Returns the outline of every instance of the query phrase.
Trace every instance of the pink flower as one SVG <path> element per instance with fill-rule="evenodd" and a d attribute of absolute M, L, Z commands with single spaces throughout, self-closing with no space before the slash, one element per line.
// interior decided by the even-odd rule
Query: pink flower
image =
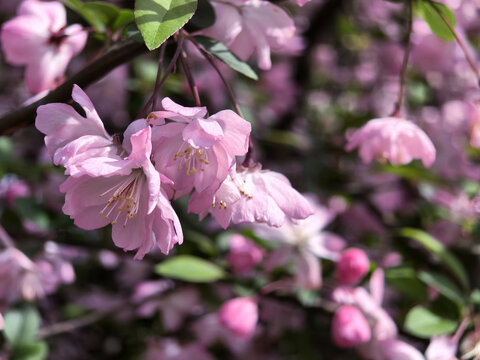
<path fill-rule="evenodd" d="M 4 197 L 9 207 L 14 208 L 17 198 L 27 197 L 31 195 L 30 187 L 24 181 L 19 179 L 14 175 L 5 175 L 0 181 L 0 197 Z"/>
<path fill-rule="evenodd" d="M 248 141 L 251 128 L 250 124 L 232 111 L 227 109 L 208 117 L 206 107 L 184 107 L 177 104 L 168 98 L 163 98 L 162 103 L 163 110 L 149 114 L 149 122 L 154 125 L 152 138 L 153 146 L 153 156 L 156 168 L 174 181 L 174 186 L 177 198 L 187 194 L 194 188 L 198 192 L 215 192 L 228 175 L 229 170 L 235 162 L 235 157 L 245 155 L 248 149 Z M 164 125 L 166 118 L 172 121 Z"/>
<path fill-rule="evenodd" d="M 280 49 L 287 44 L 290 39 L 294 36 L 295 28 L 293 20 L 288 16 L 286 12 L 279 7 L 266 1 L 258 0 L 229 0 L 220 2 L 216 1 L 212 2 L 216 15 L 216 21 L 213 26 L 202 31 L 202 34 L 218 40 L 227 46 L 245 62 L 255 51 L 257 55 L 258 66 L 265 71 L 271 69 L 271 61 L 270 57 L 271 49 L 275 50 Z"/>
<path fill-rule="evenodd" d="M 238 234 L 233 234 L 229 239 L 230 251 L 227 257 L 227 259 L 234 272 L 238 274 L 244 274 L 249 272 L 256 265 L 262 261 L 263 257 L 263 250 L 254 243 L 245 237 Z"/>
<path fill-rule="evenodd" d="M 430 343 L 425 353 L 426 360 L 455 360 L 457 351 L 458 343 L 458 337 L 450 337 L 446 335 L 442 336 L 434 337 L 430 340 Z"/>
<path fill-rule="evenodd" d="M 341 256 L 336 265 L 336 279 L 339 283 L 347 285 L 354 285 L 360 281 L 368 272 L 369 268 L 369 261 L 367 256 L 364 251 L 355 248 L 351 248 L 344 251 Z"/>
<path fill-rule="evenodd" d="M 436 151 L 431 141 L 424 131 L 408 120 L 391 117 L 370 120 L 367 124 L 353 133 L 348 139 L 346 150 L 350 151 L 358 147 L 360 156 L 365 163 L 369 162 L 376 158 L 381 161 L 388 160 L 395 165 L 401 165 L 409 163 L 414 159 L 421 159 L 425 167 L 431 166 L 435 159 Z"/>
<path fill-rule="evenodd" d="M 329 209 L 318 204 L 312 200 L 314 214 L 303 220 L 287 221 L 280 227 L 276 228 L 260 224 L 254 227 L 256 235 L 268 240 L 281 243 L 282 245 L 274 250 L 266 261 L 266 268 L 270 270 L 277 267 L 285 267 L 291 259 L 295 262 L 295 275 L 297 284 L 304 289 L 318 289 L 321 285 L 321 264 L 318 258 L 324 258 L 336 261 L 339 259 L 341 251 L 345 245 L 345 242 L 335 234 L 323 230 L 333 218 L 335 214 Z"/>
<path fill-rule="evenodd" d="M 112 237 L 115 244 L 125 250 L 139 249 L 135 257 L 140 259 L 157 244 L 163 253 L 168 253 L 175 243 L 182 243 L 183 237 L 179 221 L 161 186 L 162 182 L 171 184 L 170 180 L 156 171 L 150 159 L 152 151 L 151 138 L 152 130 L 143 119 L 131 123 L 124 133 L 123 142 L 108 135 L 91 102 L 79 87 L 74 86 L 72 96 L 85 110 L 86 118 L 81 117 L 72 107 L 64 104 L 50 104 L 38 108 L 36 123 L 37 128 L 47 135 L 45 139 L 46 145 L 56 164 L 62 164 L 67 168 L 66 173 L 72 175 L 59 187 L 66 195 L 63 211 L 72 218 L 77 226 L 87 230 L 100 228 L 112 222 Z"/>
<path fill-rule="evenodd" d="M 280 227 L 288 220 L 304 219 L 314 213 L 312 207 L 306 199 L 293 188 L 285 176 L 277 172 L 261 169 L 261 164 L 248 168 L 238 165 L 236 174 L 228 177 L 213 196 L 207 192 L 200 194 L 194 193 L 189 204 L 189 211 L 200 214 L 203 218 L 209 211 L 223 228 L 227 228 L 231 220 L 234 224 L 245 223 L 266 223 L 271 226 Z"/>
<path fill-rule="evenodd" d="M 257 304 L 253 299 L 245 297 L 240 298 L 235 298 L 223 304 L 218 313 L 219 321 L 223 326 L 236 335 L 241 338 L 248 338 L 254 333 L 258 319 L 258 308 Z"/>
<path fill-rule="evenodd" d="M 80 25 L 76 24 L 66 27 L 66 12 L 61 2 L 43 2 L 36 0 L 24 0 L 18 10 L 18 16 L 2 25 L 1 40 L 3 49 L 6 59 L 10 64 L 26 66 L 26 80 L 29 90 L 33 93 L 38 93 L 56 87 L 61 80 L 71 58 L 80 53 L 85 45 L 88 34 Z"/>
<path fill-rule="evenodd" d="M 370 340 L 371 336 L 371 332 L 370 327 L 367 321 L 360 311 L 355 306 L 345 305 L 337 309 L 332 321 L 332 338 L 337 346 L 346 348 L 355 347 Z"/>

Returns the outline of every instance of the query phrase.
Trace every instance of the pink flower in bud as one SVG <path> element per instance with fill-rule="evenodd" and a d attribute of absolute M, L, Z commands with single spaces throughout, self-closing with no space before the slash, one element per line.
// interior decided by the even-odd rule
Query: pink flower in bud
<path fill-rule="evenodd" d="M 1 42 L 6 59 L 10 64 L 26 66 L 26 80 L 29 90 L 33 93 L 38 93 L 56 87 L 61 80 L 71 58 L 80 53 L 85 45 L 88 34 L 80 25 L 76 24 L 67 27 L 65 9 L 61 3 L 56 1 L 46 2 L 35 0 L 25 0 L 19 5 L 17 17 L 3 24 L 1 34 Z"/>
<path fill-rule="evenodd" d="M 202 34 L 218 40 L 227 46 L 245 62 L 255 51 L 257 54 L 258 67 L 265 70 L 271 69 L 271 61 L 270 57 L 271 49 L 277 50 L 285 46 L 294 35 L 295 31 L 295 26 L 293 21 L 283 9 L 267 1 L 257 0 L 228 0 L 220 2 L 212 2 L 216 15 L 216 21 L 214 25 L 202 31 Z"/>
<path fill-rule="evenodd" d="M 371 336 L 371 332 L 369 324 L 361 312 L 356 307 L 348 305 L 344 305 L 337 310 L 332 321 L 332 338 L 337 346 L 345 348 L 355 347 L 370 340 Z"/>
<path fill-rule="evenodd" d="M 427 168 L 432 165 L 436 156 L 436 151 L 434 146 L 428 136 L 416 125 L 410 121 L 404 119 L 391 117 L 370 120 L 361 128 L 355 131 L 348 139 L 346 150 L 350 151 L 358 147 L 360 156 L 366 164 L 375 158 L 381 161 L 389 160 L 393 165 L 403 165 L 408 163 L 415 159 L 420 159 Z"/>
<path fill-rule="evenodd" d="M 240 274 L 244 274 L 248 272 L 263 259 L 263 250 L 254 243 L 243 236 L 238 234 L 234 234 L 229 239 L 230 251 L 227 258 L 234 272 Z"/>
<path fill-rule="evenodd" d="M 194 188 L 198 192 L 216 192 L 228 174 L 229 170 L 235 162 L 235 157 L 245 155 L 248 149 L 248 141 L 252 125 L 229 109 L 207 117 L 207 109 L 203 107 L 184 107 L 177 104 L 168 98 L 164 98 L 161 103 L 164 110 L 149 114 L 148 122 L 154 126 L 152 132 L 153 154 L 156 168 L 168 177 L 173 180 L 177 198 L 186 195 Z M 165 119 L 172 120 L 165 125 Z"/>
<path fill-rule="evenodd" d="M 360 281 L 368 272 L 369 268 L 369 261 L 367 256 L 364 251 L 356 248 L 351 248 L 344 251 L 341 256 L 336 265 L 336 280 L 341 284 L 350 285 L 354 285 Z"/>
<path fill-rule="evenodd" d="M 258 307 L 256 302 L 252 298 L 244 297 L 239 298 L 235 298 L 224 303 L 220 309 L 218 315 L 220 324 L 237 336 L 241 338 L 248 338 L 254 333 L 258 319 Z"/>

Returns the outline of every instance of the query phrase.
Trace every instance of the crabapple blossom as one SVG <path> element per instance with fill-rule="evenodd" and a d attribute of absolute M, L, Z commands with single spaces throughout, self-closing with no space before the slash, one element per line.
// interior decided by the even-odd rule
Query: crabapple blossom
<path fill-rule="evenodd" d="M 356 307 L 347 305 L 342 306 L 336 311 L 332 321 L 332 338 L 337 346 L 346 348 L 355 347 L 370 340 L 371 336 L 371 332 L 369 324 L 361 312 Z"/>
<path fill-rule="evenodd" d="M 433 337 L 432 338 L 429 345 L 425 352 L 426 360 L 455 360 L 457 351 L 458 343 L 458 339 L 456 336 L 450 337 L 446 335 L 441 336 Z"/>
<path fill-rule="evenodd" d="M 212 1 L 216 16 L 216 21 L 214 25 L 202 31 L 202 34 L 213 38 L 221 42 L 227 46 L 238 56 L 245 61 L 256 51 L 258 66 L 264 70 L 269 70 L 272 66 L 270 57 L 271 55 L 271 50 L 277 50 L 285 46 L 294 35 L 295 31 L 295 26 L 293 21 L 283 9 L 267 1 L 257 0 L 228 0 L 226 1 Z"/>
<path fill-rule="evenodd" d="M 244 274 L 250 271 L 256 265 L 262 261 L 264 253 L 262 249 L 254 243 L 245 237 L 239 234 L 234 234 L 229 238 L 229 242 L 230 250 L 227 256 L 227 259 L 234 272 L 238 274 Z"/>
<path fill-rule="evenodd" d="M 182 230 L 178 219 L 160 184 L 172 182 L 156 171 L 150 159 L 152 151 L 151 138 L 152 128 L 142 119 L 135 121 L 125 130 L 123 143 L 107 134 L 91 102 L 81 89 L 75 85 L 72 96 L 85 110 L 86 118 L 80 116 L 72 107 L 62 104 L 50 104 L 38 108 L 36 123 L 37 128 L 45 134 L 45 143 L 56 164 L 61 164 L 66 167 L 66 173 L 72 175 L 60 186 L 60 190 L 66 194 L 63 211 L 72 218 L 77 226 L 89 230 L 103 227 L 112 223 L 112 237 L 115 244 L 125 250 L 139 249 L 135 257 L 140 259 L 156 245 L 166 254 L 177 243 L 181 243 L 183 239 Z"/>
<path fill-rule="evenodd" d="M 54 88 L 60 83 L 69 62 L 75 56 L 84 48 L 88 34 L 78 23 L 67 27 L 65 9 L 61 3 L 56 1 L 46 2 L 35 0 L 24 0 L 18 8 L 18 16 L 3 24 L 1 34 L 1 43 L 7 62 L 13 65 L 26 66 L 25 74 L 27 86 L 32 93 L 37 93 Z"/>
<path fill-rule="evenodd" d="M 394 165 L 403 165 L 408 163 L 415 159 L 420 159 L 427 168 L 432 165 L 435 159 L 436 151 L 434 146 L 428 136 L 416 125 L 410 121 L 400 118 L 388 117 L 370 120 L 369 122 L 349 136 L 346 150 L 350 151 L 358 147 L 360 156 L 365 164 L 371 161 L 375 158 L 381 161 L 388 160 Z"/>
<path fill-rule="evenodd" d="M 318 258 L 323 258 L 337 261 L 340 257 L 341 251 L 345 245 L 345 241 L 334 234 L 323 230 L 334 217 L 334 213 L 327 208 L 313 202 L 314 214 L 304 220 L 290 221 L 285 222 L 283 226 L 276 228 L 260 224 L 255 227 L 255 233 L 261 237 L 282 244 L 272 252 L 266 262 L 266 267 L 271 268 L 285 266 L 290 259 L 294 259 L 296 266 L 295 273 L 296 277 L 296 281 L 299 286 L 306 289 L 318 289 L 321 285 L 321 265 Z"/>
<path fill-rule="evenodd" d="M 297 220 L 304 219 L 313 214 L 313 208 L 305 198 L 293 188 L 285 176 L 276 172 L 262 169 L 260 163 L 252 167 L 245 167 L 237 164 L 236 172 L 228 176 L 214 195 L 207 192 L 193 194 L 189 206 L 189 211 L 199 214 L 201 218 L 205 217 L 209 211 L 223 228 L 227 228 L 230 222 L 235 224 L 244 223 L 264 223 L 276 227 L 282 226 L 287 220 Z"/>
<path fill-rule="evenodd" d="M 364 251 L 356 248 L 351 248 L 344 251 L 339 259 L 336 264 L 336 280 L 341 284 L 349 285 L 353 285 L 359 282 L 367 273 L 369 269 L 369 261 L 367 256 Z"/>
<path fill-rule="evenodd" d="M 152 130 L 153 156 L 156 168 L 168 177 L 173 180 L 177 198 L 186 195 L 195 188 L 196 192 L 215 192 L 228 175 L 229 170 L 235 162 L 235 157 L 245 155 L 248 149 L 248 141 L 252 125 L 230 110 L 224 110 L 207 117 L 207 109 L 203 107 L 184 107 L 177 104 L 168 98 L 164 98 L 161 103 L 164 110 L 151 113 L 148 118 L 148 122 L 154 126 Z M 165 119 L 172 120 L 165 125 Z"/>
<path fill-rule="evenodd" d="M 244 297 L 232 299 L 223 304 L 219 311 L 218 315 L 220 324 L 240 338 L 248 338 L 254 333 L 258 319 L 258 307 L 255 299 Z"/>

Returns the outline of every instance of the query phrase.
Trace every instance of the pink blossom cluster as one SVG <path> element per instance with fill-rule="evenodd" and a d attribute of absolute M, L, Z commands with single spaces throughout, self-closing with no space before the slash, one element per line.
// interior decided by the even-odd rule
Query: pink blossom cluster
<path fill-rule="evenodd" d="M 229 223 L 264 222 L 272 226 L 281 226 L 289 219 L 304 219 L 312 213 L 311 205 L 294 189 L 283 175 L 271 171 L 261 170 L 260 165 L 248 168 L 236 164 L 236 157 L 244 155 L 248 152 L 250 124 L 231 110 L 224 110 L 209 116 L 205 107 L 184 107 L 165 97 L 161 102 L 162 110 L 153 112 L 145 119 L 136 120 L 130 124 L 122 135 L 109 135 L 89 98 L 78 86 L 74 86 L 72 97 L 83 109 L 85 117 L 77 113 L 71 106 L 64 104 L 50 104 L 39 107 L 35 126 L 46 135 L 45 144 L 55 164 L 64 166 L 69 177 L 59 188 L 66 194 L 63 211 L 72 218 L 77 226 L 87 230 L 100 228 L 112 223 L 112 237 L 115 244 L 125 250 L 139 249 L 135 257 L 140 259 L 156 245 L 166 255 L 176 243 L 182 244 L 183 236 L 179 220 L 169 201 L 189 194 L 193 191 L 188 210 L 204 217 L 210 212 L 224 229 Z"/>

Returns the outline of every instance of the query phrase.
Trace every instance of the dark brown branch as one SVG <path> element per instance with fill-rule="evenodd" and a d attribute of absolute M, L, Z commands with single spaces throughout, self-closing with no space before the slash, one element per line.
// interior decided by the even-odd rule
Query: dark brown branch
<path fill-rule="evenodd" d="M 66 102 L 70 99 L 74 83 L 83 88 L 102 78 L 115 68 L 123 64 L 128 62 L 134 58 L 147 52 L 147 48 L 143 44 L 130 40 L 126 40 L 112 47 L 113 48 L 55 89 L 39 100 L 31 104 L 3 115 L 0 119 L 0 134 L 4 135 L 13 133 L 16 130 L 33 123 L 35 118 L 37 108 L 42 105 L 55 102 Z"/>

